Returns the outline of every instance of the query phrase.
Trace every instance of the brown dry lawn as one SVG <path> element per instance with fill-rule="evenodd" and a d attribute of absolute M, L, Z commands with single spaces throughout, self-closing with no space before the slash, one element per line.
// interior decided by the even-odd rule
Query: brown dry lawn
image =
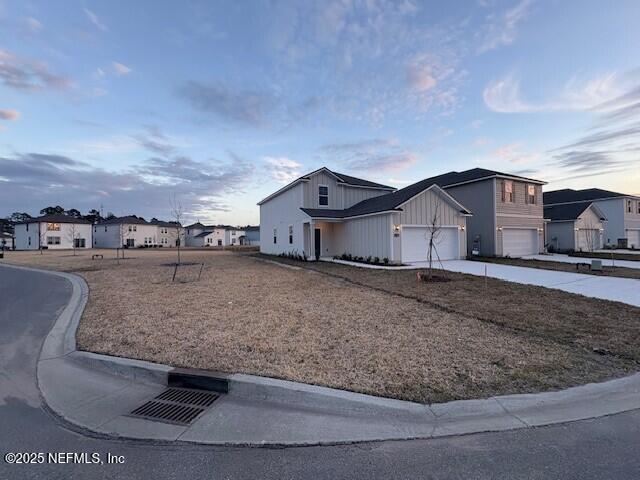
<path fill-rule="evenodd" d="M 219 251 L 183 251 L 183 261 L 206 263 L 201 280 L 196 282 L 199 266 L 183 267 L 176 283 L 171 283 L 172 267 L 162 266 L 175 260 L 175 252 L 133 250 L 126 253 L 131 258 L 116 264 L 113 251 L 106 251 L 104 261 L 89 259 L 92 252 L 73 257 L 70 252 L 9 252 L 4 261 L 80 273 L 90 285 L 90 298 L 78 332 L 78 342 L 81 349 L 190 367 L 264 375 L 420 402 L 433 402 L 554 389 L 619 376 L 637 370 L 640 359 L 640 310 L 623 304 L 590 299 L 563 292 L 488 279 L 487 289 L 482 278 L 451 273 L 451 282 L 430 284 L 415 281 L 415 272 L 368 270 L 334 264 L 307 264 L 288 262 L 305 268 L 293 269 L 267 262 L 261 256 Z"/>
<path fill-rule="evenodd" d="M 587 274 L 599 276 L 619 277 L 623 278 L 640 279 L 640 269 L 620 267 L 603 266 L 603 271 L 592 271 L 586 266 L 580 266 L 579 268 L 574 264 L 563 262 L 545 261 L 533 259 L 504 258 L 484 257 L 478 257 L 473 260 L 491 263 L 510 265 L 548 270 L 563 271 L 567 272 Z M 584 263 L 590 263 L 586 259 Z"/>

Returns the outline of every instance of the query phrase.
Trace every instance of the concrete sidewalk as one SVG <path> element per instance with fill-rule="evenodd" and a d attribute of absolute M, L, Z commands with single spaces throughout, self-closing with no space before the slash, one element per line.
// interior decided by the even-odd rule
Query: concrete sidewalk
<path fill-rule="evenodd" d="M 543 254 L 526 256 L 522 259 L 556 262 L 569 263 L 575 264 L 580 263 L 590 263 L 594 260 L 601 260 L 603 266 L 612 266 L 636 269 L 640 269 L 640 261 L 622 260 L 615 260 L 598 258 L 574 257 L 568 255 L 555 253 L 555 254 L 541 255 Z"/>
<path fill-rule="evenodd" d="M 36 273 L 65 277 L 74 286 L 69 302 L 44 342 L 37 368 L 38 386 L 50 409 L 65 420 L 81 428 L 105 435 L 118 437 L 228 445 L 311 445 L 348 443 L 364 441 L 411 439 L 480 432 L 508 430 L 591 418 L 640 408 L 640 374 L 606 382 L 539 394 L 502 396 L 485 399 L 426 405 L 365 395 L 298 383 L 240 374 L 229 375 L 229 393 L 217 400 L 210 409 L 187 427 L 128 417 L 129 412 L 165 389 L 170 367 L 146 362 L 76 351 L 75 333 L 88 293 L 84 279 L 70 274 L 32 270 Z"/>
<path fill-rule="evenodd" d="M 463 260 L 449 260 L 442 262 L 442 266 L 445 270 L 481 276 L 486 275 L 490 277 L 523 284 L 534 285 L 561 290 L 590 297 L 620 302 L 635 306 L 640 306 L 640 280 L 612 277 L 604 277 L 593 275 L 564 272 L 475 261 Z"/>

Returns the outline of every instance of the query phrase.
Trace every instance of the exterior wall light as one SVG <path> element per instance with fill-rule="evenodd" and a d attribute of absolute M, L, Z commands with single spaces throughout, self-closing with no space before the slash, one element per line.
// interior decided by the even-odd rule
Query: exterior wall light
<path fill-rule="evenodd" d="M 461 231 L 465 231 L 465 227 L 466 226 L 462 225 L 460 226 L 459 227 L 459 228 Z"/>
<path fill-rule="evenodd" d="M 395 224 L 394 223 L 393 228 L 394 233 L 399 233 L 400 231 L 400 225 Z"/>

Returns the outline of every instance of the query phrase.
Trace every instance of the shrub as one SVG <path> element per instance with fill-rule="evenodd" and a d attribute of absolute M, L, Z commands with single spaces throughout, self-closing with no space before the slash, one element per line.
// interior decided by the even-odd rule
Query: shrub
<path fill-rule="evenodd" d="M 389 263 L 389 260 L 386 256 L 384 259 L 383 257 L 383 262 L 385 265 Z"/>
<path fill-rule="evenodd" d="M 380 262 L 380 261 L 379 257 L 375 256 L 377 257 L 374 257 L 373 261 L 375 264 L 379 264 Z"/>
<path fill-rule="evenodd" d="M 370 255 L 366 257 L 366 261 L 367 263 L 371 263 L 372 258 Z"/>

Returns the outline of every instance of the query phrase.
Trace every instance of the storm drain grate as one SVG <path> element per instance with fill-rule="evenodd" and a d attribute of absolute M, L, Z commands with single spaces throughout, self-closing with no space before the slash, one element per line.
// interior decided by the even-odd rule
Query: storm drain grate
<path fill-rule="evenodd" d="M 189 425 L 215 401 L 219 396 L 219 394 L 209 391 L 181 388 L 169 388 L 141 406 L 133 410 L 130 415 L 135 417 L 181 425 Z"/>

